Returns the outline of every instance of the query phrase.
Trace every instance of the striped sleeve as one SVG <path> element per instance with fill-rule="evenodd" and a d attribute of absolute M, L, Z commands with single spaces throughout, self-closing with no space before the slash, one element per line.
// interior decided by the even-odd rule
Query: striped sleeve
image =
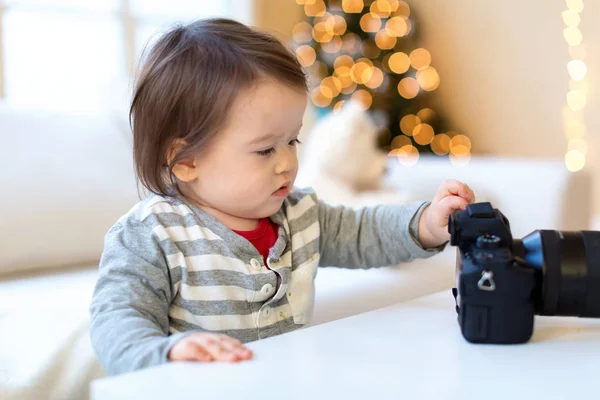
<path fill-rule="evenodd" d="M 158 243 L 150 228 L 142 223 L 126 219 L 116 224 L 105 236 L 105 248 L 101 258 L 99 274 L 90 307 L 91 319 L 91 338 L 93 347 L 104 370 L 111 375 L 132 371 L 166 362 L 168 351 L 174 343 L 181 339 L 185 334 L 169 335 L 168 309 L 171 298 L 171 288 L 168 271 Z"/>
<path fill-rule="evenodd" d="M 321 236 L 319 251 L 321 252 L 320 266 L 335 266 L 347 268 L 367 268 L 385 266 L 411 261 L 417 258 L 427 258 L 440 252 L 444 246 L 434 249 L 423 249 L 417 239 L 418 235 L 418 220 L 428 202 L 416 202 L 399 205 L 382 205 L 371 207 L 366 207 L 356 210 L 349 207 L 329 205 L 321 201 L 313 193 L 312 198 L 317 204 Z"/>

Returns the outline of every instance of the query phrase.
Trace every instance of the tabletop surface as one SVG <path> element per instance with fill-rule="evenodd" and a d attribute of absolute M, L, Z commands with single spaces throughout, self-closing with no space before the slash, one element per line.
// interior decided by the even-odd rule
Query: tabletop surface
<path fill-rule="evenodd" d="M 467 343 L 461 336 L 450 290 L 418 299 L 248 344 L 255 354 L 254 360 L 235 364 L 221 363 L 171 363 L 119 376 L 100 379 L 92 383 L 92 395 L 95 400 L 135 398 L 155 399 L 174 398 L 180 399 L 217 398 L 302 399 L 306 398 L 359 399 L 371 398 L 386 399 L 551 399 L 598 398 L 600 374 L 600 320 L 565 317 L 536 317 L 534 336 L 529 343 L 521 345 L 475 345 Z"/>

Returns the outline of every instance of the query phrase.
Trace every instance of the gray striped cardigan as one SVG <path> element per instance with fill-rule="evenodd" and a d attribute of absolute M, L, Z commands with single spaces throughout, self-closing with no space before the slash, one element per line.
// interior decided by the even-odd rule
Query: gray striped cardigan
<path fill-rule="evenodd" d="M 103 368 L 110 374 L 117 374 L 166 362 L 169 348 L 184 335 L 193 331 L 206 331 L 226 334 L 247 342 L 295 330 L 309 323 L 312 314 L 315 292 L 314 281 L 318 266 L 338 266 L 346 268 L 363 268 L 390 265 L 435 255 L 440 249 L 424 250 L 416 241 L 419 216 L 427 203 L 419 202 L 402 205 L 386 205 L 355 210 L 341 206 L 335 207 L 325 204 L 310 189 L 295 190 L 288 197 L 279 211 L 270 219 L 280 225 L 277 242 L 270 250 L 267 269 L 261 256 L 252 244 L 194 205 L 179 199 L 152 195 L 139 203 L 113 226 L 106 235 L 99 273 L 90 308 L 92 344 Z"/>

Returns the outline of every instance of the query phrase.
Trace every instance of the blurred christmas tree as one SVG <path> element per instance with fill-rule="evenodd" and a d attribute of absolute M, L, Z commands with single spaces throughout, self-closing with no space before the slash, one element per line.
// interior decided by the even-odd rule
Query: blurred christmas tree
<path fill-rule="evenodd" d="M 311 81 L 311 101 L 324 112 L 336 111 L 349 99 L 358 100 L 371 114 L 381 131 L 380 146 L 405 163 L 415 163 L 420 152 L 431 152 L 441 156 L 449 154 L 452 160 L 464 163 L 470 158 L 471 143 L 467 137 L 447 130 L 443 120 L 431 107 L 431 94 L 439 86 L 440 78 L 436 70 L 431 64 L 431 55 L 427 50 L 416 46 L 417 39 L 414 18 L 407 3 L 400 0 L 296 0 L 304 9 L 307 20 L 296 25 L 292 31 L 296 54 L 301 63 L 308 71 Z"/>

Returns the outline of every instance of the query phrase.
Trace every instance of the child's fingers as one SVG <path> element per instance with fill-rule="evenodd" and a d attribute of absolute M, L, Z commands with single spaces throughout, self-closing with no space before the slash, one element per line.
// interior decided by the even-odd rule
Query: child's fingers
<path fill-rule="evenodd" d="M 204 347 L 211 355 L 216 361 L 238 361 L 241 359 L 235 352 L 231 350 L 232 347 L 226 342 L 223 341 L 218 338 L 207 338 L 205 341 Z"/>
<path fill-rule="evenodd" d="M 440 216 L 442 221 L 446 224 L 448 218 L 454 211 L 461 210 L 465 210 L 468 205 L 468 201 L 461 197 L 457 196 L 447 196 L 439 201 L 439 206 L 442 211 L 443 215 Z"/>
<path fill-rule="evenodd" d="M 201 346 L 196 344 L 195 349 L 193 356 L 193 360 L 196 361 L 203 362 L 207 362 L 214 361 L 214 359 L 212 355 L 205 349 Z"/>
<path fill-rule="evenodd" d="M 468 192 L 466 197 L 464 197 L 468 202 L 470 204 L 475 203 L 476 199 L 476 197 L 474 193 L 471 188 L 467 185 L 465 185 L 467 189 Z"/>
<path fill-rule="evenodd" d="M 230 336 L 222 335 L 221 340 L 229 346 L 231 346 L 232 351 L 234 351 L 244 359 L 248 359 L 252 357 L 252 351 L 246 347 L 238 340 Z"/>
<path fill-rule="evenodd" d="M 459 196 L 466 200 L 469 203 L 473 203 L 475 200 L 475 196 L 472 190 L 465 184 L 459 181 L 455 180 L 445 180 L 439 187 L 436 193 L 434 201 L 440 201 L 444 198 L 448 196 Z"/>
<path fill-rule="evenodd" d="M 235 355 L 237 360 L 244 360 L 252 358 L 252 352 L 244 346 L 238 341 L 234 339 L 228 337 L 224 337 L 221 341 L 221 345 L 224 349 L 230 353 Z"/>

